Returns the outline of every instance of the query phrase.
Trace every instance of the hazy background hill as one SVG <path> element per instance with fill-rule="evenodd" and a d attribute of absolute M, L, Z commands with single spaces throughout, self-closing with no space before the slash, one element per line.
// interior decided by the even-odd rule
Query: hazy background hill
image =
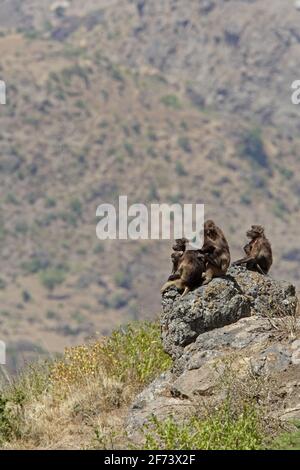
<path fill-rule="evenodd" d="M 127 194 L 130 202 L 178 202 L 205 203 L 207 216 L 215 218 L 229 238 L 233 257 L 240 256 L 246 230 L 251 223 L 263 223 L 273 244 L 275 257 L 272 275 L 277 278 L 286 278 L 300 285 L 300 248 L 299 241 L 300 185 L 299 165 L 300 157 L 300 108 L 291 104 L 291 83 L 300 77 L 300 12 L 293 1 L 271 0 L 146 0 L 129 1 L 79 0 L 55 2 L 44 0 L 0 1 L 0 78 L 7 83 L 7 106 L 0 106 L 0 239 L 1 243 L 0 310 L 1 337 L 8 345 L 10 366 L 36 353 L 62 351 L 64 346 L 78 343 L 95 333 L 107 334 L 115 325 L 139 318 L 153 318 L 160 310 L 159 288 L 170 270 L 170 242 L 100 242 L 95 236 L 95 209 L 101 202 L 114 202 L 120 194 Z"/>

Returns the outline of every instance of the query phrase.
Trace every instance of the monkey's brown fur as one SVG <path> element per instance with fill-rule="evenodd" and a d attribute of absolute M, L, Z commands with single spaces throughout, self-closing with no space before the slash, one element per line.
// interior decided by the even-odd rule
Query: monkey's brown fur
<path fill-rule="evenodd" d="M 243 248 L 247 256 L 233 263 L 233 265 L 239 265 L 246 264 L 247 269 L 259 272 L 263 274 L 267 274 L 268 273 L 273 262 L 272 251 L 271 245 L 268 239 L 266 238 L 263 227 L 259 225 L 252 225 L 251 229 L 247 231 L 246 236 L 252 240 Z"/>
<path fill-rule="evenodd" d="M 182 239 L 176 239 L 174 244 L 172 248 L 173 249 L 173 253 L 171 255 L 172 265 L 172 271 L 171 275 L 168 280 L 174 280 L 174 276 L 178 270 L 180 260 L 183 254 L 186 250 L 186 246 L 188 242 L 189 241 L 185 238 L 180 238 Z"/>
<path fill-rule="evenodd" d="M 201 285 L 203 272 L 205 271 L 205 264 L 202 255 L 196 250 L 187 250 L 182 253 L 178 261 L 178 266 L 177 270 L 162 287 L 161 292 L 164 293 L 169 287 L 174 286 L 183 291 L 182 296 L 186 295 L 189 291 Z"/>
<path fill-rule="evenodd" d="M 230 264 L 230 252 L 228 243 L 221 229 L 211 220 L 207 220 L 204 225 L 204 244 L 200 251 L 205 257 L 205 272 L 203 285 L 208 284 L 213 278 L 225 275 Z"/>

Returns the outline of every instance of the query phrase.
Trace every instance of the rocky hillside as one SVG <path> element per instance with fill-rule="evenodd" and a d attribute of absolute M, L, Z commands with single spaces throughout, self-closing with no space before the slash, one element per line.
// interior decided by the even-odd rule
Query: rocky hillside
<path fill-rule="evenodd" d="M 231 268 L 227 276 L 189 293 L 183 298 L 175 288 L 170 288 L 163 296 L 160 323 L 138 322 L 116 331 L 109 337 L 69 349 L 60 358 L 31 366 L 0 389 L 0 448 L 5 449 L 85 449 L 218 450 L 299 449 L 300 429 L 299 377 L 300 359 L 300 319 L 294 286 L 242 268 Z"/>
<path fill-rule="evenodd" d="M 116 201 L 119 194 L 127 194 L 130 202 L 205 202 L 207 216 L 215 218 L 228 237 L 233 257 L 240 256 L 245 231 L 251 223 L 263 223 L 273 244 L 275 259 L 271 274 L 275 278 L 291 279 L 298 288 L 300 279 L 298 229 L 300 184 L 299 175 L 299 108 L 290 103 L 290 85 L 299 75 L 299 12 L 292 1 L 271 0 L 135 1 L 75 0 L 67 2 L 0 0 L 0 78 L 7 83 L 7 105 L 0 108 L 0 199 L 0 237 L 1 241 L 0 312 L 1 336 L 7 342 L 11 366 L 28 355 L 59 351 L 66 345 L 77 344 L 95 333 L 106 334 L 116 325 L 137 318 L 153 318 L 159 310 L 160 300 L 159 288 L 170 270 L 169 242 L 99 242 L 95 235 L 95 209 L 100 203 Z"/>
<path fill-rule="evenodd" d="M 138 443 L 142 438 L 140 430 L 155 418 L 161 421 L 171 417 L 181 424 L 193 414 L 220 407 L 228 393 L 233 401 L 241 399 L 245 405 L 250 398 L 260 405 L 269 418 L 285 422 L 300 419 L 299 387 L 300 367 L 300 320 L 294 286 L 288 283 L 274 281 L 257 273 L 250 272 L 243 268 L 231 268 L 225 279 L 214 279 L 208 286 L 200 287 L 182 299 L 176 288 L 171 288 L 163 295 L 161 323 L 162 338 L 164 350 L 173 358 L 172 370 L 164 373 L 154 381 L 136 398 L 129 414 L 127 425 L 130 437 Z"/>

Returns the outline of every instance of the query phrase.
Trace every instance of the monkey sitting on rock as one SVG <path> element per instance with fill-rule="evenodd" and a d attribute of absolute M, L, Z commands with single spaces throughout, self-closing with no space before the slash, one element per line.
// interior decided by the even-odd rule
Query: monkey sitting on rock
<path fill-rule="evenodd" d="M 173 246 L 174 251 L 171 256 L 173 267 L 172 272 L 167 281 L 161 289 L 161 293 L 164 293 L 169 287 L 174 286 L 183 291 L 182 297 L 186 295 L 191 290 L 200 286 L 203 280 L 203 274 L 205 271 L 205 267 L 204 256 L 197 250 L 186 250 L 186 247 L 188 240 L 184 238 L 176 240 Z"/>
<path fill-rule="evenodd" d="M 219 277 L 225 275 L 230 264 L 230 252 L 228 243 L 221 229 L 211 220 L 207 220 L 204 225 L 204 242 L 203 246 L 199 252 L 204 255 L 205 263 L 205 269 L 203 286 L 207 284 L 215 277 Z"/>
<path fill-rule="evenodd" d="M 172 280 L 178 269 L 179 263 L 180 260 L 183 254 L 186 250 L 186 245 L 187 245 L 189 241 L 185 238 L 180 238 L 182 239 L 177 239 L 175 240 L 175 244 L 172 246 L 173 252 L 171 255 L 172 265 L 172 272 L 168 279 L 168 280 Z"/>
<path fill-rule="evenodd" d="M 199 250 L 185 250 L 188 240 L 184 238 L 176 240 L 173 246 L 174 251 L 171 256 L 173 266 L 172 273 L 169 277 L 168 281 L 163 287 L 161 291 L 163 294 L 169 287 L 174 286 L 183 291 L 182 297 L 194 288 L 207 284 L 215 277 L 223 276 L 227 271 L 230 264 L 230 250 L 226 239 L 222 231 L 212 220 L 207 220 L 204 225 L 204 242 L 203 247 Z"/>
<path fill-rule="evenodd" d="M 266 237 L 264 232 L 264 228 L 260 225 L 252 225 L 251 229 L 247 231 L 246 236 L 252 240 L 243 248 L 245 252 L 246 256 L 243 258 L 233 263 L 233 265 L 241 265 L 246 264 L 247 269 L 258 272 L 265 275 L 268 273 L 273 262 L 272 251 L 271 245 L 269 241 Z"/>

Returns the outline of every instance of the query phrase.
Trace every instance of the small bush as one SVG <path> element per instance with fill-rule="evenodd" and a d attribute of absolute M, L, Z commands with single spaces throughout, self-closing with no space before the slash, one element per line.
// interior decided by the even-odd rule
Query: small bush
<path fill-rule="evenodd" d="M 24 302 L 30 302 L 32 299 L 32 297 L 29 291 L 25 290 L 22 293 L 22 298 Z"/>
<path fill-rule="evenodd" d="M 183 165 L 180 161 L 177 161 L 176 163 L 175 170 L 178 176 L 183 176 L 187 175 L 187 173 Z"/>
<path fill-rule="evenodd" d="M 34 274 L 40 271 L 42 271 L 48 268 L 50 264 L 49 260 L 48 259 L 44 257 L 40 257 L 36 256 L 37 257 L 34 257 L 29 261 L 22 263 L 21 267 L 25 272 L 30 274 Z"/>
<path fill-rule="evenodd" d="M 249 204 L 250 206 L 252 201 L 250 195 L 246 193 L 245 193 L 241 195 L 240 200 L 241 204 L 249 206 Z"/>
<path fill-rule="evenodd" d="M 128 302 L 128 296 L 123 292 L 115 292 L 117 293 L 113 293 L 107 300 L 108 301 L 104 301 L 104 305 L 105 305 L 109 308 L 116 309 L 120 309 L 126 306 Z"/>
<path fill-rule="evenodd" d="M 263 441 L 263 435 L 261 431 L 260 422 L 257 412 L 254 406 L 246 405 L 239 416 L 232 413 L 231 405 L 229 401 L 225 401 L 223 405 L 214 413 L 205 419 L 193 417 L 184 424 L 178 424 L 173 417 L 160 422 L 157 418 L 153 417 L 150 423 L 144 426 L 145 443 L 142 449 L 151 450 L 256 450 L 261 449 Z"/>
<path fill-rule="evenodd" d="M 16 233 L 23 234 L 21 235 L 27 234 L 29 228 L 27 223 L 25 221 L 21 221 L 16 224 L 15 229 Z"/>
<path fill-rule="evenodd" d="M 295 421 L 297 422 L 293 423 L 295 427 L 295 430 L 291 432 L 286 432 L 280 435 L 275 439 L 271 445 L 271 449 L 272 448 L 276 450 L 300 450 L 300 421 Z"/>
<path fill-rule="evenodd" d="M 127 270 L 125 271 L 121 271 L 116 273 L 115 278 L 115 282 L 118 287 L 121 287 L 126 289 L 130 289 L 132 284 L 132 281 L 130 272 Z"/>
<path fill-rule="evenodd" d="M 104 252 L 105 251 L 104 248 L 103 243 L 102 245 L 99 241 L 98 243 L 95 247 L 93 251 L 94 254 L 99 254 Z"/>
<path fill-rule="evenodd" d="M 77 346 L 66 350 L 64 359 L 55 362 L 52 368 L 51 375 L 51 381 L 59 390 L 66 386 L 67 388 L 76 384 L 85 383 L 91 376 L 96 377 L 104 372 L 111 379 L 116 379 L 129 386 L 136 389 L 149 382 L 161 372 L 169 368 L 171 364 L 170 358 L 164 353 L 161 345 L 159 325 L 155 323 L 139 322 L 126 326 L 125 328 L 114 331 L 111 336 L 101 341 L 95 342 L 89 345 Z"/>
<path fill-rule="evenodd" d="M 53 291 L 55 287 L 61 284 L 65 281 L 65 277 L 66 275 L 64 270 L 59 268 L 49 268 L 47 269 L 41 273 L 40 278 L 42 283 L 49 291 Z"/>
<path fill-rule="evenodd" d="M 7 398 L 0 394 L 0 443 L 7 441 L 18 434 L 17 432 L 19 425 L 12 415 L 12 414 L 9 408 L 9 403 Z"/>
<path fill-rule="evenodd" d="M 179 137 L 178 140 L 178 144 L 181 149 L 185 152 L 187 153 L 191 153 L 192 151 L 192 149 L 189 138 L 187 137 Z"/>
<path fill-rule="evenodd" d="M 179 98 L 175 95 L 166 95 L 161 98 L 161 102 L 166 106 L 175 109 L 181 109 L 181 104 Z"/>
<path fill-rule="evenodd" d="M 0 391 L 0 444 L 16 438 L 21 438 L 23 433 L 26 429 L 26 422 L 24 412 L 25 404 L 38 397 L 47 390 L 48 384 L 49 365 L 47 361 L 28 368 L 15 380 L 6 388 Z"/>
<path fill-rule="evenodd" d="M 116 65 L 115 64 L 111 64 L 110 70 L 112 78 L 117 81 L 122 82 L 124 82 L 125 79 L 123 73 L 120 68 Z"/>
<path fill-rule="evenodd" d="M 252 163 L 268 169 L 269 165 L 268 157 L 264 149 L 261 130 L 257 128 L 246 131 L 242 137 L 242 140 L 240 152 L 242 157 L 247 158 Z"/>
<path fill-rule="evenodd" d="M 56 202 L 55 198 L 51 197 L 47 197 L 45 201 L 45 207 L 48 208 L 52 208 L 56 206 Z"/>
<path fill-rule="evenodd" d="M 134 149 L 133 145 L 129 142 L 125 142 L 124 144 L 124 148 L 129 156 L 132 157 L 134 156 Z"/>
<path fill-rule="evenodd" d="M 82 205 L 79 199 L 75 199 L 71 201 L 70 206 L 71 209 L 76 215 L 81 216 L 82 212 Z"/>

